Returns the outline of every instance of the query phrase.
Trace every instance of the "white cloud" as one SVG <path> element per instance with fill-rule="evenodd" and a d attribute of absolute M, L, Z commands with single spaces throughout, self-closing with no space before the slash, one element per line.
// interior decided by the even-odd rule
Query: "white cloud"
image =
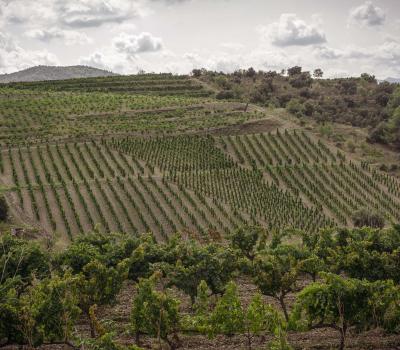
<path fill-rule="evenodd" d="M 85 33 L 69 30 L 65 30 L 55 27 L 47 29 L 34 29 L 30 30 L 25 33 L 28 37 L 39 40 L 45 42 L 49 42 L 53 40 L 61 40 L 67 45 L 82 45 L 87 44 L 92 42 L 92 39 L 88 37 Z"/>
<path fill-rule="evenodd" d="M 80 64 L 102 69 L 108 70 L 121 73 L 125 72 L 124 68 L 128 68 L 124 64 L 125 58 L 121 57 L 114 54 L 109 54 L 97 51 L 90 55 L 85 57 L 81 57 Z"/>
<path fill-rule="evenodd" d="M 339 58 L 343 56 L 343 52 L 342 52 L 339 50 L 323 45 L 324 46 L 319 46 L 315 48 L 314 47 L 313 54 L 317 57 L 318 57 L 322 59 L 330 60 L 334 60 Z"/>
<path fill-rule="evenodd" d="M 140 17 L 144 14 L 144 8 L 139 0 L 67 0 L 57 0 L 55 8 L 63 24 L 70 27 L 95 27 L 107 23 L 121 23 L 131 18 Z"/>
<path fill-rule="evenodd" d="M 309 61 L 313 62 L 313 57 L 321 62 L 321 65 L 325 65 L 330 72 L 339 71 L 348 72 L 348 74 L 358 75 L 364 72 L 368 72 L 382 78 L 389 76 L 400 76 L 400 43 L 394 40 L 387 40 L 381 44 L 368 47 L 359 47 L 352 45 L 339 49 L 324 46 L 314 48 L 311 56 L 309 56 Z M 349 71 L 347 67 L 352 67 Z"/>
<path fill-rule="evenodd" d="M 314 22 L 309 24 L 302 20 L 295 14 L 281 14 L 279 21 L 262 28 L 262 30 L 268 39 L 270 39 L 273 45 L 282 47 L 291 46 L 304 46 L 316 44 L 320 44 L 326 42 L 325 33 L 319 27 L 320 18 L 317 22 L 315 17 L 313 18 Z"/>
<path fill-rule="evenodd" d="M 161 38 L 156 37 L 149 33 L 144 32 L 137 35 L 122 33 L 120 35 L 113 39 L 113 45 L 118 52 L 127 54 L 129 56 L 134 56 L 140 53 L 154 52 L 162 50 L 163 46 L 163 43 Z"/>
<path fill-rule="evenodd" d="M 358 7 L 352 9 L 349 17 L 351 23 L 355 23 L 361 26 L 379 26 L 384 24 L 386 17 L 385 11 L 380 8 L 376 6 L 370 1 L 366 1 L 365 3 Z"/>
<path fill-rule="evenodd" d="M 9 73 L 26 68 L 37 65 L 54 65 L 59 64 L 57 57 L 46 50 L 38 51 L 29 51 L 22 48 L 16 43 L 7 35 L 0 33 L 0 73 Z"/>
<path fill-rule="evenodd" d="M 25 0 L 13 0 L 11 1 L 0 1 L 0 13 L 2 16 L 4 23 L 9 23 L 13 24 L 26 25 L 33 22 L 48 23 L 56 20 L 57 16 L 54 10 L 54 1 L 48 0 L 35 1 L 34 6 L 30 4 Z"/>
<path fill-rule="evenodd" d="M 133 18 L 144 16 L 148 11 L 143 0 L 43 0 L 36 0 L 33 5 L 26 0 L 16 0 L 8 1 L 0 0 L 0 13 L 6 23 L 31 27 L 54 26 L 60 27 L 60 26 L 76 28 L 93 27 L 97 27 L 107 23 L 120 23 Z"/>

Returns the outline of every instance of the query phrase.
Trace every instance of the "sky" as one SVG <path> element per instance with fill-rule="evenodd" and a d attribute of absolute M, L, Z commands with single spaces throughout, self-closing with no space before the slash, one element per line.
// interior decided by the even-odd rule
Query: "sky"
<path fill-rule="evenodd" d="M 139 71 L 156 72 L 189 73 L 194 67 L 227 72 L 252 67 L 258 70 L 281 70 L 296 65 L 302 66 L 304 70 L 322 69 L 326 77 L 357 76 L 364 72 L 376 75 L 380 79 L 391 77 L 400 78 L 400 0 L 281 0 L 277 1 L 265 0 L 0 0 L 0 73 L 9 73 L 37 65 L 87 65 L 125 74 L 133 74 Z"/>

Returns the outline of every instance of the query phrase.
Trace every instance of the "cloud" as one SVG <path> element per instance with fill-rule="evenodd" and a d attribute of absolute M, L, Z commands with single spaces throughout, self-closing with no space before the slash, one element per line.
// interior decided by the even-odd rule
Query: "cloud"
<path fill-rule="evenodd" d="M 325 34 L 319 27 L 319 23 L 314 23 L 308 24 L 297 16 L 296 14 L 281 14 L 279 21 L 262 28 L 262 30 L 266 36 L 266 37 L 270 39 L 273 45 L 281 47 L 294 46 L 304 46 L 324 43 L 326 40 Z"/>
<path fill-rule="evenodd" d="M 120 35 L 113 39 L 113 45 L 118 52 L 127 54 L 129 56 L 134 56 L 140 53 L 144 53 L 160 51 L 163 47 L 163 43 L 161 38 L 155 37 L 151 34 L 147 32 L 142 32 L 141 34 L 135 35 L 125 33 L 121 33 Z"/>
<path fill-rule="evenodd" d="M 0 73 L 9 73 L 26 68 L 37 65 L 55 65 L 60 63 L 57 58 L 54 54 L 50 53 L 46 50 L 39 51 L 37 50 L 26 50 L 21 47 L 9 36 L 5 34 L 0 33 Z"/>
<path fill-rule="evenodd" d="M 144 32 L 136 35 L 123 32 L 114 38 L 111 45 L 95 51 L 91 55 L 80 58 L 80 64 L 88 65 L 94 67 L 113 71 L 119 73 L 134 73 L 141 70 L 152 71 L 160 71 L 157 69 L 162 67 L 166 71 L 167 69 L 166 60 L 174 60 L 176 56 L 172 53 L 164 50 L 162 39 L 154 36 L 150 33 Z M 154 55 L 145 55 L 146 59 L 141 56 L 147 53 L 154 53 Z"/>
<path fill-rule="evenodd" d="M 385 11 L 378 7 L 373 5 L 372 1 L 366 1 L 365 3 L 358 7 L 352 9 L 349 18 L 351 23 L 355 23 L 363 27 L 368 26 L 379 26 L 384 24 L 386 17 Z"/>
<path fill-rule="evenodd" d="M 65 30 L 55 27 L 48 29 L 33 29 L 26 32 L 25 35 L 31 38 L 39 40 L 45 42 L 49 42 L 53 40 L 61 40 L 67 45 L 82 45 L 87 44 L 92 42 L 92 39 L 88 37 L 85 33 L 83 33 L 76 31 L 69 30 Z"/>
<path fill-rule="evenodd" d="M 313 49 L 313 55 L 321 59 L 332 60 L 334 60 L 343 57 L 343 53 L 339 50 L 323 45 L 324 46 L 319 46 Z"/>
<path fill-rule="evenodd" d="M 350 72 L 354 75 L 358 75 L 364 72 L 369 72 L 383 78 L 387 76 L 400 76 L 400 43 L 395 40 L 387 39 L 381 44 L 368 47 L 359 47 L 352 45 L 339 49 L 333 48 L 326 46 L 317 47 L 312 51 L 312 55 L 308 56 L 309 61 L 313 62 L 315 58 L 321 65 L 325 65 L 330 72 L 342 70 L 343 72 Z M 343 71 L 344 68 L 348 69 Z"/>
<path fill-rule="evenodd" d="M 0 0 L 0 12 L 5 22 L 17 25 L 36 27 L 50 26 L 75 28 L 96 27 L 109 23 L 122 23 L 133 18 L 144 16 L 148 12 L 144 0 L 40 0 L 36 1 L 33 6 L 27 6 L 28 0 L 16 0 L 8 1 Z"/>
<path fill-rule="evenodd" d="M 0 14 L 4 23 L 8 23 L 20 25 L 26 25 L 32 22 L 48 23 L 56 20 L 57 15 L 54 10 L 54 1 L 46 0 L 36 1 L 33 6 L 27 6 L 27 1 L 23 0 L 13 0 L 11 1 L 0 1 Z"/>
<path fill-rule="evenodd" d="M 57 0 L 55 7 L 62 23 L 67 26 L 76 28 L 85 27 L 96 27 L 108 23 L 121 23 L 129 19 L 142 16 L 144 9 L 139 1 L 135 0 L 67 0 Z"/>
<path fill-rule="evenodd" d="M 80 57 L 80 64 L 89 66 L 101 69 L 110 70 L 116 72 L 122 72 L 124 67 L 123 68 L 123 63 L 124 59 L 112 54 L 108 55 L 99 51 L 97 51 L 86 57 Z"/>

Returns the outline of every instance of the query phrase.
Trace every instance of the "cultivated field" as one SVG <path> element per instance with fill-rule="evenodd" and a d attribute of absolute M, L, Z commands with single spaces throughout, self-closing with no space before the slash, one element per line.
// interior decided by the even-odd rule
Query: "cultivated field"
<path fill-rule="evenodd" d="M 237 103 L 221 103 L 211 97 L 211 92 L 194 79 L 163 74 L 32 83 L 16 83 L 0 88 L 1 181 L 7 190 L 7 198 L 19 220 L 52 233 L 59 232 L 66 242 L 80 232 L 91 231 L 98 223 L 103 231 L 122 231 L 136 234 L 153 231 L 159 240 L 166 240 L 173 232 L 182 231 L 199 240 L 219 239 L 234 228 L 246 224 L 264 225 L 271 230 L 299 228 L 314 232 L 321 227 L 351 224 L 352 213 L 361 207 L 383 212 L 388 221 L 400 219 L 400 185 L 397 180 L 372 168 L 367 164 L 355 162 L 343 153 L 300 130 L 287 131 L 284 126 L 273 131 L 258 133 L 252 128 L 236 136 L 235 128 L 254 122 L 269 120 L 261 108 L 247 108 Z"/>
<path fill-rule="evenodd" d="M 339 148 L 329 139 L 321 140 L 298 120 L 293 122 L 282 108 L 263 107 L 232 99 L 222 102 L 214 89 L 192 77 L 150 74 L 145 75 L 9 84 L 0 87 L 0 189 L 9 205 L 10 219 L 4 225 L 33 228 L 0 235 L 0 271 L 0 347 L 12 350 L 19 344 L 41 345 L 38 349 L 128 349 L 122 346 L 136 344 L 148 349 L 244 349 L 263 348 L 287 350 L 294 349 L 352 349 L 394 349 L 399 343 L 399 284 L 400 181 L 379 170 L 377 166 Z M 352 227 L 355 215 L 360 209 L 367 219 L 379 217 L 377 227 L 385 221 L 386 228 Z"/>

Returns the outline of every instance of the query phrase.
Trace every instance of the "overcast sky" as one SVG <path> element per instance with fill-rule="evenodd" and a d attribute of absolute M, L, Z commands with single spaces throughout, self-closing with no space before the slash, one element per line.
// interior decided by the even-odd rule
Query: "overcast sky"
<path fill-rule="evenodd" d="M 373 73 L 379 78 L 400 77 L 400 0 L 280 0 L 276 1 L 266 0 L 0 0 L 0 73 L 8 73 L 35 65 L 70 65 L 83 64 L 111 70 L 120 73 L 135 73 L 139 70 L 160 72 L 187 73 L 194 68 L 204 68 L 227 72 L 252 66 L 257 69 L 268 70 L 278 70 L 299 64 L 306 69 L 323 68 L 326 77 L 357 75 L 363 72 Z"/>

